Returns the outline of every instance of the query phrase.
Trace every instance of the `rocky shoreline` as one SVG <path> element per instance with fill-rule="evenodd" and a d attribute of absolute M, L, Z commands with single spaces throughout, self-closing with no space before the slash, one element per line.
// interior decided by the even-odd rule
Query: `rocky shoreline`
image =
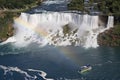
<path fill-rule="evenodd" d="M 14 32 L 14 27 L 13 29 L 12 24 L 9 24 L 8 29 L 8 31 L 6 33 L 6 37 L 0 37 L 0 42 L 6 41 L 9 37 L 13 36 Z"/>
<path fill-rule="evenodd" d="M 14 32 L 13 23 L 13 21 L 14 23 L 13 18 L 19 16 L 19 13 L 17 12 L 0 12 L 0 24 L 1 22 L 0 27 L 0 42 L 2 42 L 6 40 L 10 37 L 13 36 Z"/>

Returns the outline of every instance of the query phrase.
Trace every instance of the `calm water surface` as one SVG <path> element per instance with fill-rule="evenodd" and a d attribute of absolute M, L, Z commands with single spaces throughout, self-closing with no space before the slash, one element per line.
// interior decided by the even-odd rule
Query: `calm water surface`
<path fill-rule="evenodd" d="M 22 70 L 31 69 L 41 70 L 47 73 L 47 77 L 50 78 L 57 80 L 73 79 L 78 80 L 120 80 L 120 47 L 99 47 L 95 49 L 94 48 L 86 49 L 85 49 L 81 47 L 75 47 L 71 46 L 67 47 L 52 47 L 54 46 L 39 47 L 36 45 L 32 45 L 28 47 L 24 48 L 16 48 L 10 45 L 2 45 L 4 46 L 0 46 L 0 65 L 8 67 L 8 66 L 13 67 L 17 67 Z M 16 73 L 11 72 L 13 73 L 13 74 L 9 76 L 4 76 L 3 71 L 3 69 L 0 69 L 0 80 L 7 80 L 9 77 L 9 80 L 15 80 L 16 78 L 17 77 L 17 80 L 19 80 L 21 76 L 20 75 L 22 74 L 19 74 L 19 76 L 15 76 Z M 81 65 L 82 66 L 87 64 L 90 64 L 93 68 L 91 71 L 86 74 L 79 74 L 78 71 Z M 44 80 L 42 79 L 34 79 L 37 80 Z M 8 72 L 7 75 L 9 74 Z"/>

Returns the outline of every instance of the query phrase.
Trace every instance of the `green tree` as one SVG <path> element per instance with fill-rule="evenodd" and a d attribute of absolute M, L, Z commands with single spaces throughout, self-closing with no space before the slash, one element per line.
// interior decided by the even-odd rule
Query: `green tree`
<path fill-rule="evenodd" d="M 84 9 L 84 0 L 72 0 L 68 5 L 68 9 L 73 10 L 78 10 L 83 11 Z"/>

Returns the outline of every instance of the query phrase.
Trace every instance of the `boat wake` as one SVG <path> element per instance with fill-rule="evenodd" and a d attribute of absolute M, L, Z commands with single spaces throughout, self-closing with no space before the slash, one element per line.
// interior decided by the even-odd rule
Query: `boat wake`
<path fill-rule="evenodd" d="M 0 77 L 1 75 L 0 80 L 54 80 L 55 79 L 46 78 L 47 74 L 48 73 L 43 72 L 45 71 L 31 69 L 23 70 L 19 69 L 21 68 L 15 67 L 9 67 L 8 65 L 8 67 L 1 65 L 0 66 Z M 16 77 L 14 76 L 21 76 L 20 79 L 19 79 Z"/>

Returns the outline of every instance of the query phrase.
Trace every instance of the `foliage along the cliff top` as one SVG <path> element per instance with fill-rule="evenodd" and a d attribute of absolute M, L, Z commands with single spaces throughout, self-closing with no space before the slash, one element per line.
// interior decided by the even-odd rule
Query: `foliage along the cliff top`
<path fill-rule="evenodd" d="M 78 10 L 83 11 L 84 7 L 83 8 L 84 3 L 83 5 L 83 0 L 72 0 L 68 5 L 68 9 L 73 10 Z"/>
<path fill-rule="evenodd" d="M 100 10 L 106 13 L 119 14 L 120 14 L 120 0 L 103 0 L 99 2 L 98 6 Z"/>
<path fill-rule="evenodd" d="M 82 11 L 85 10 L 85 6 L 91 7 L 89 6 L 94 6 L 94 9 L 98 9 L 100 11 L 104 13 L 111 14 L 120 14 L 120 0 L 71 0 L 71 1 L 68 5 L 68 9 L 73 10 L 78 10 Z M 94 3 L 98 3 L 97 4 L 95 7 Z M 86 5 L 85 2 L 89 3 Z"/>
<path fill-rule="evenodd" d="M 0 8 L 2 9 L 6 8 L 9 9 L 13 9 L 17 8 L 17 9 L 21 8 L 25 8 L 26 6 L 27 5 L 33 3 L 37 2 L 35 1 L 40 2 L 42 0 L 0 0 Z"/>

